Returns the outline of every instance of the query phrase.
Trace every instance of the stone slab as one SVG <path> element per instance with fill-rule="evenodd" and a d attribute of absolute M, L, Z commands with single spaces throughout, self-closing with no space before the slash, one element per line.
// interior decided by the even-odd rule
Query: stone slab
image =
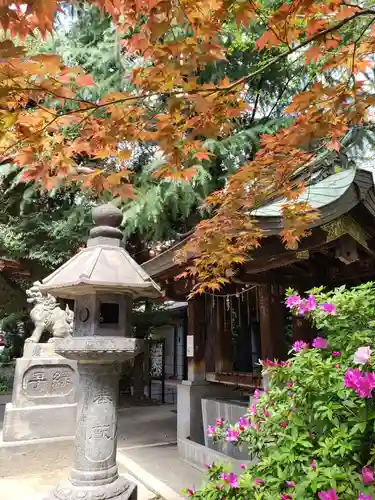
<path fill-rule="evenodd" d="M 229 456 L 218 451 L 187 439 L 178 439 L 178 454 L 181 459 L 188 464 L 198 468 L 203 471 L 205 470 L 205 464 L 218 463 L 223 463 L 230 464 L 233 471 L 237 473 L 241 473 L 241 464 L 248 464 L 254 463 L 257 459 L 251 459 L 250 461 L 248 455 L 246 459 L 237 459 Z"/>
<path fill-rule="evenodd" d="M 5 408 L 3 431 L 3 438 L 4 442 L 49 438 L 73 436 L 75 431 L 76 413 L 76 394 L 78 382 L 77 364 L 75 361 L 67 360 L 55 353 L 55 342 L 49 342 L 45 344 L 29 342 L 25 344 L 24 356 L 16 361 L 15 375 L 13 385 L 12 402 L 7 404 Z"/>
<path fill-rule="evenodd" d="M 23 353 L 23 358 L 58 358 L 61 360 L 65 359 L 55 353 L 55 347 L 57 341 L 58 343 L 58 339 L 51 338 L 49 342 L 43 343 L 37 343 L 33 342 L 28 339 L 25 341 Z"/>
<path fill-rule="evenodd" d="M 3 441 L 7 442 L 11 441 L 30 440 L 43 438 L 66 437 L 74 436 L 76 423 L 76 404 L 69 404 L 49 405 L 15 408 L 12 403 L 8 403 L 5 408 L 5 412 L 3 428 Z"/>
<path fill-rule="evenodd" d="M 235 424 L 246 414 L 249 403 L 248 399 L 239 400 L 223 398 L 202 398 L 201 404 L 202 406 L 202 411 L 204 435 L 205 440 L 204 445 L 220 453 L 236 459 L 244 461 L 249 459 L 249 455 L 246 447 L 240 447 L 230 443 L 215 442 L 207 436 L 207 426 L 216 426 L 216 420 L 222 418 L 231 425 Z"/>
<path fill-rule="evenodd" d="M 47 405 L 70 404 L 76 403 L 76 390 L 78 379 L 76 368 L 76 362 L 63 359 L 55 355 L 55 357 L 45 358 L 36 357 L 30 358 L 25 357 L 17 359 L 13 388 L 12 402 L 14 407 L 28 407 Z"/>
<path fill-rule="evenodd" d="M 203 382 L 182 381 L 177 387 L 177 437 L 184 439 L 189 438 L 194 441 L 204 445 L 204 432 L 202 411 L 201 398 L 216 397 L 226 397 L 231 398 L 235 397 L 235 393 L 232 388 L 219 384 Z"/>

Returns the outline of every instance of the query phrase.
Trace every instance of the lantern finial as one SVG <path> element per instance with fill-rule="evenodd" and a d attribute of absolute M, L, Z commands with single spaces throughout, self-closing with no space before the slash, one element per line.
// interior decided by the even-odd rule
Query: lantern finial
<path fill-rule="evenodd" d="M 92 211 L 92 216 L 95 223 L 95 227 L 90 230 L 90 238 L 96 238 L 100 237 L 109 238 L 122 239 L 123 234 L 119 227 L 122 221 L 123 216 L 121 211 L 111 203 L 107 203 L 94 208 Z"/>

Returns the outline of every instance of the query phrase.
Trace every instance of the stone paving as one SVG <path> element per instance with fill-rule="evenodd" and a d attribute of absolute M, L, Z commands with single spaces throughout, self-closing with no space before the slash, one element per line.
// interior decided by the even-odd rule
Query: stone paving
<path fill-rule="evenodd" d="M 53 489 L 59 480 L 65 479 L 69 474 L 71 468 L 65 468 L 51 472 L 44 472 L 37 474 L 29 475 L 26 473 L 20 476 L 13 476 L 4 478 L 0 478 L 0 491 L 1 500 L 43 500 L 44 495 Z M 154 495 L 155 494 L 147 489 L 131 475 L 123 471 L 120 465 L 119 470 L 121 474 L 138 485 L 138 500 L 154 500 L 162 498 Z"/>
<path fill-rule="evenodd" d="M 132 407 L 128 405 L 119 410 L 118 447 L 117 460 L 120 474 L 125 475 L 138 484 L 138 500 L 182 500 L 181 490 L 188 487 L 200 486 L 204 477 L 201 472 L 180 460 L 177 453 L 176 436 L 177 425 L 175 405 L 141 405 Z M 23 445 L 6 451 L 0 437 L 0 500 L 42 500 L 44 492 L 50 491 L 60 480 L 68 476 L 73 458 L 73 441 L 64 441 L 32 446 L 28 445 L 26 452 Z"/>

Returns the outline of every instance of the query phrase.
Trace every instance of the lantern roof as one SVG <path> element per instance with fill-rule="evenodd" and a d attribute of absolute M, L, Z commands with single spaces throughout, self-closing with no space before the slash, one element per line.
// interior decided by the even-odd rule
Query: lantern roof
<path fill-rule="evenodd" d="M 40 291 L 64 298 L 73 298 L 80 295 L 87 295 L 99 292 L 115 294 L 127 294 L 134 298 L 156 298 L 162 295 L 161 289 L 132 257 L 128 253 L 122 246 L 123 233 L 119 228 L 122 221 L 122 212 L 112 204 L 108 203 L 93 209 L 92 214 L 95 225 L 91 230 L 86 249 L 82 249 L 74 256 L 42 281 Z"/>

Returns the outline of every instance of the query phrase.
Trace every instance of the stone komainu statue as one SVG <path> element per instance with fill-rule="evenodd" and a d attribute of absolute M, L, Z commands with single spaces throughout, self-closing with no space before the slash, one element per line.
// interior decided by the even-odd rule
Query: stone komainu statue
<path fill-rule="evenodd" d="M 62 309 L 55 298 L 49 294 L 45 295 L 41 293 L 39 286 L 42 284 L 37 280 L 30 289 L 26 291 L 28 303 L 33 304 L 33 307 L 30 313 L 30 317 L 34 324 L 34 329 L 31 337 L 26 340 L 38 343 L 44 330 L 50 332 L 54 338 L 63 338 L 71 335 L 73 331 L 73 322 L 74 314 L 67 305 L 65 310 Z"/>

